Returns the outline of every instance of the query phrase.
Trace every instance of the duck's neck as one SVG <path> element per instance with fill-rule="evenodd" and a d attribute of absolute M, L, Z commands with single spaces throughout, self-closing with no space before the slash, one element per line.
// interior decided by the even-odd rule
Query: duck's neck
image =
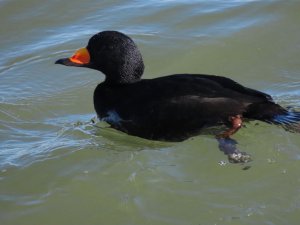
<path fill-rule="evenodd" d="M 111 86 L 121 86 L 134 83 L 138 82 L 142 79 L 138 78 L 140 79 L 132 79 L 128 80 L 122 79 L 114 80 L 116 79 L 110 79 L 106 77 L 106 78 L 103 83 L 106 85 Z"/>

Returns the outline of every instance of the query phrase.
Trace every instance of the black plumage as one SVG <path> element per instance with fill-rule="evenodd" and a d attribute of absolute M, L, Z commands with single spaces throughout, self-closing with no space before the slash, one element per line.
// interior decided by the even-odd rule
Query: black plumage
<path fill-rule="evenodd" d="M 204 128 L 223 124 L 235 127 L 229 132 L 221 137 L 226 139 L 240 128 L 240 122 L 237 127 L 233 126 L 243 118 L 279 123 L 276 118 L 290 114 L 287 110 L 275 103 L 269 95 L 259 91 L 245 87 L 228 78 L 220 76 L 196 74 L 177 74 L 151 79 L 141 79 L 144 69 L 144 65 L 141 54 L 132 39 L 122 33 L 114 31 L 105 31 L 92 36 L 86 48 L 89 54 L 88 62 L 83 63 L 72 60 L 75 56 L 79 59 L 86 57 L 79 54 L 75 55 L 71 58 L 60 59 L 56 63 L 71 66 L 86 67 L 98 70 L 105 74 L 105 81 L 98 85 L 94 93 L 94 105 L 99 118 L 108 122 L 112 127 L 132 135 L 155 140 L 180 141 L 197 134 Z M 295 115 L 293 122 L 299 119 L 299 114 Z M 231 150 L 231 152 L 237 152 L 237 149 Z"/>
<path fill-rule="evenodd" d="M 252 89 L 246 88 L 227 78 L 215 76 L 190 74 L 179 74 L 153 79 L 145 79 L 134 83 L 113 85 L 105 82 L 98 85 L 94 93 L 94 103 L 96 111 L 100 118 L 104 118 L 108 116 L 108 112 L 115 112 L 123 119 L 117 123 L 110 122 L 112 126 L 127 133 L 149 139 L 178 141 L 189 137 L 198 133 L 202 128 L 222 124 L 227 124 L 229 116 L 239 115 L 246 116 L 250 119 L 270 119 L 278 113 L 285 113 L 284 109 L 272 102 L 270 96 Z M 254 108 L 257 104 L 259 107 L 262 103 L 268 105 L 267 109 L 258 107 L 262 113 L 258 113 Z M 248 109 L 254 109 L 253 112 L 249 113 Z M 260 116 L 263 115 L 263 118 L 255 118 Z"/>

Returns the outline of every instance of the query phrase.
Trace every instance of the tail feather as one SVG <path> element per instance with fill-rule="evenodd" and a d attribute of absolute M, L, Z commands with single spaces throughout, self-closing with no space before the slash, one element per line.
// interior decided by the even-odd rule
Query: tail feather
<path fill-rule="evenodd" d="M 291 132 L 295 132 L 300 133 L 300 112 L 298 111 L 293 110 L 293 108 L 288 108 L 286 109 L 275 103 L 271 102 L 266 102 L 262 103 L 256 103 L 249 106 L 246 114 L 246 117 L 263 121 L 269 123 L 271 123 L 276 124 L 281 126 L 285 129 Z"/>
<path fill-rule="evenodd" d="M 295 132 L 300 133 L 300 112 L 292 111 L 288 111 L 284 114 L 278 115 L 273 118 L 271 122 L 270 120 L 271 123 L 277 124 L 281 126 L 285 129 L 291 132 Z"/>

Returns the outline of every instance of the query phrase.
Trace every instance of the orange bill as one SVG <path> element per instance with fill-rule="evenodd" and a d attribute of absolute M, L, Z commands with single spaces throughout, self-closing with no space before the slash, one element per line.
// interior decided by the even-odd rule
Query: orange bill
<path fill-rule="evenodd" d="M 70 61 L 74 63 L 81 64 L 81 65 L 88 64 L 90 61 L 90 55 L 87 49 L 85 48 L 81 48 L 77 50 L 73 56 L 69 58 Z"/>

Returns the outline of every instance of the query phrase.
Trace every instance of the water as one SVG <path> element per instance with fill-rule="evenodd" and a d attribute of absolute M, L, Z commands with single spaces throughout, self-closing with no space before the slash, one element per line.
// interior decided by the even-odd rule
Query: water
<path fill-rule="evenodd" d="M 246 165 L 220 164 L 227 159 L 218 149 L 217 144 L 212 136 L 198 136 L 181 143 L 154 142 L 127 135 L 109 128 L 106 123 L 97 123 L 97 128 L 91 121 L 95 116 L 92 101 L 93 89 L 104 79 L 100 73 L 91 70 L 53 65 L 56 59 L 71 55 L 75 49 L 85 46 L 90 36 L 102 30 L 119 30 L 131 36 L 137 43 L 143 54 L 146 67 L 144 77 L 150 78 L 182 72 L 225 75 L 247 86 L 267 92 L 280 104 L 300 108 L 299 96 L 300 74 L 300 30 L 298 26 L 300 3 L 296 1 L 184 1 L 180 0 L 118 1 L 82 1 L 74 0 L 69 2 L 29 0 L 25 1 L 1 0 L 0 5 L 1 22 L 0 37 L 1 56 L 0 61 L 0 224 L 10 225 L 55 224 L 113 224 L 157 224 L 162 225 L 185 224 L 189 225 L 210 224 L 298 224 L 300 219 L 300 143 L 299 134 L 287 132 L 278 127 L 255 121 L 249 123 L 235 135 L 240 149 L 253 155 L 254 161 Z"/>

